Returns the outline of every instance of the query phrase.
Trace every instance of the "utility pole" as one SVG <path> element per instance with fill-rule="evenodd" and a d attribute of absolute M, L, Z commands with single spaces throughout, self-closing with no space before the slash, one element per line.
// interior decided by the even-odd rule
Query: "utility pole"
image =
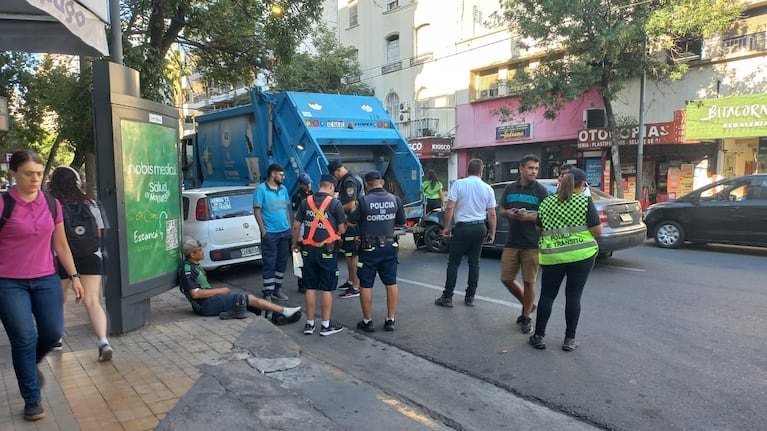
<path fill-rule="evenodd" d="M 642 73 L 640 79 L 639 112 L 639 127 L 637 151 L 636 174 L 636 181 L 635 200 L 641 200 L 643 184 L 642 185 L 643 173 L 643 149 L 645 133 L 644 108 L 645 89 L 646 79 L 646 68 L 643 60 L 642 69 Z M 644 53 L 643 59 L 646 55 L 647 45 L 647 36 L 645 36 L 643 45 Z"/>

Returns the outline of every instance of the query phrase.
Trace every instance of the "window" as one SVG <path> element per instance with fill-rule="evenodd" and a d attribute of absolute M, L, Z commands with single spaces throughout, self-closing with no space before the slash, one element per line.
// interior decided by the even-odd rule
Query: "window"
<path fill-rule="evenodd" d="M 411 61 L 411 66 L 418 64 L 424 63 L 433 59 L 432 42 L 432 35 L 431 26 L 428 24 L 424 24 L 415 29 L 415 41 L 416 55 Z"/>
<path fill-rule="evenodd" d="M 399 7 L 398 2 L 398 0 L 387 0 L 386 3 L 386 10 L 389 11 L 390 11 Z"/>
<path fill-rule="evenodd" d="M 358 5 L 356 1 L 352 2 L 350 2 L 348 6 L 349 16 L 349 27 L 353 27 L 358 25 Z"/>
<path fill-rule="evenodd" d="M 701 38 L 693 38 L 691 39 L 684 39 L 676 42 L 674 47 L 671 51 L 671 58 L 676 62 L 687 62 L 701 59 L 703 42 Z"/>
<path fill-rule="evenodd" d="M 400 101 L 398 94 L 394 90 L 390 90 L 386 97 L 385 101 L 385 105 L 389 114 L 393 119 L 399 112 L 399 99 Z"/>
<path fill-rule="evenodd" d="M 402 63 L 399 54 L 399 34 L 393 34 L 386 37 L 385 41 L 386 43 L 386 49 L 385 53 L 386 63 L 382 68 L 382 74 L 393 72 L 402 68 Z"/>
<path fill-rule="evenodd" d="M 386 63 L 389 64 L 394 62 L 400 60 L 399 51 L 399 34 L 394 34 L 386 37 Z"/>
<path fill-rule="evenodd" d="M 484 98 L 499 96 L 498 85 L 498 73 L 497 69 L 493 69 L 479 72 L 478 79 L 478 98 Z"/>
<path fill-rule="evenodd" d="M 767 47 L 767 35 L 764 31 L 759 33 L 749 34 L 725 39 L 722 41 L 723 55 L 741 53 L 746 53 L 756 51 L 764 51 Z"/>

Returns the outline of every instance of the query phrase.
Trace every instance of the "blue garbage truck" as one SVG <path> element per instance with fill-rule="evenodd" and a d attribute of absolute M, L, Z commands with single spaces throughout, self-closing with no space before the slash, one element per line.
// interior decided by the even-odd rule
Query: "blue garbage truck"
<path fill-rule="evenodd" d="M 251 104 L 213 112 L 196 117 L 196 133 L 184 137 L 182 148 L 182 161 L 185 189 L 233 185 L 254 185 L 266 180 L 266 169 L 272 163 L 278 163 L 285 167 L 285 185 L 291 195 L 297 190 L 298 173 L 305 172 L 316 182 L 323 173 L 328 173 L 327 165 L 330 160 L 341 159 L 348 170 L 361 176 L 368 171 L 377 170 L 383 174 L 387 189 L 402 199 L 410 226 L 417 222 L 423 214 L 421 182 L 422 172 L 421 164 L 378 99 L 373 96 L 343 95 L 286 91 L 282 92 L 270 92 L 256 87 L 251 93 Z"/>

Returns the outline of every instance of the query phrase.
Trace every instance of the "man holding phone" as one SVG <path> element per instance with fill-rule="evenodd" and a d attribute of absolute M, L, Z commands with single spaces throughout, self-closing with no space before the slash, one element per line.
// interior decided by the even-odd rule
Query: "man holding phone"
<path fill-rule="evenodd" d="M 515 323 L 520 324 L 521 332 L 527 334 L 532 332 L 532 321 L 530 315 L 533 311 L 536 292 L 536 280 L 539 267 L 538 244 L 540 234 L 535 225 L 537 217 L 538 206 L 549 193 L 536 179 L 539 171 L 540 160 L 535 154 L 528 154 L 520 159 L 520 179 L 506 186 L 499 204 L 501 208 L 500 216 L 508 219 L 509 229 L 501 260 L 501 281 L 511 294 L 517 298 L 522 305 L 522 312 Z M 517 282 L 516 277 L 521 268 L 524 287 Z"/>

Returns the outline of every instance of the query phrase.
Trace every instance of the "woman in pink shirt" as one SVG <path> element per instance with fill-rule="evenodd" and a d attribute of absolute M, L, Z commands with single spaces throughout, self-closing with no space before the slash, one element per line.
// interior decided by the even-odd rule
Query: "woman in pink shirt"
<path fill-rule="evenodd" d="M 46 415 L 40 403 L 41 374 L 37 366 L 63 335 L 63 298 L 60 281 L 54 265 L 53 249 L 59 257 L 61 264 L 70 276 L 78 304 L 82 298 L 83 290 L 67 240 L 62 222 L 62 211 L 59 202 L 54 200 L 54 212 L 48 202 L 48 198 L 41 191 L 43 176 L 43 162 L 33 151 L 19 150 L 12 155 L 9 165 L 11 175 L 16 183 L 0 201 L 0 210 L 4 223 L 0 232 L 0 316 L 11 344 L 12 360 L 21 394 L 25 402 L 24 419 L 32 421 L 41 419 Z M 5 207 L 12 200 L 12 213 L 7 217 Z"/>

